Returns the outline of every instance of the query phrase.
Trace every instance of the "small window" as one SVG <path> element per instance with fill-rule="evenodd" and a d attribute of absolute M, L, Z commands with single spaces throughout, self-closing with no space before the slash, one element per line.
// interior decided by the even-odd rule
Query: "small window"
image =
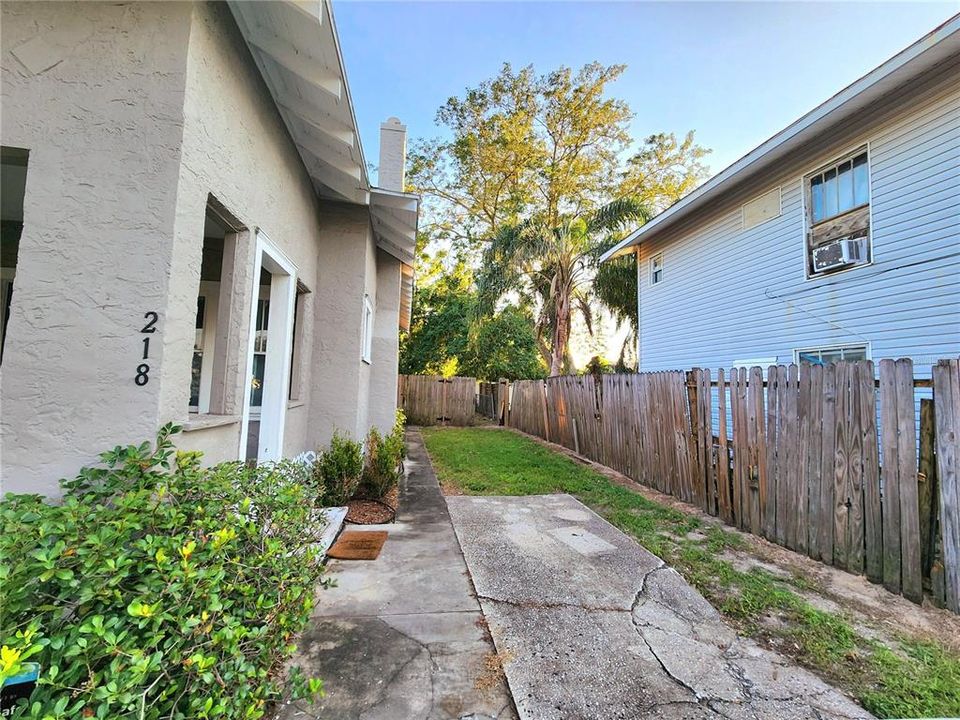
<path fill-rule="evenodd" d="M 662 253 L 654 256 L 651 260 L 651 284 L 656 284 L 662 281 L 663 273 L 663 257 Z"/>
<path fill-rule="evenodd" d="M 371 363 L 373 326 L 373 307 L 368 295 L 364 296 L 362 331 L 362 360 L 367 363 Z"/>
<path fill-rule="evenodd" d="M 869 165 L 867 148 L 863 147 L 839 160 L 819 169 L 805 178 L 805 193 L 807 204 L 807 229 L 806 236 L 807 273 L 810 277 L 845 269 L 870 262 L 870 194 Z"/>
<path fill-rule="evenodd" d="M 849 346 L 836 346 L 820 348 L 796 350 L 795 354 L 796 362 L 801 363 L 805 362 L 818 365 L 840 362 L 854 362 L 869 359 L 868 347 L 864 345 L 853 345 Z"/>

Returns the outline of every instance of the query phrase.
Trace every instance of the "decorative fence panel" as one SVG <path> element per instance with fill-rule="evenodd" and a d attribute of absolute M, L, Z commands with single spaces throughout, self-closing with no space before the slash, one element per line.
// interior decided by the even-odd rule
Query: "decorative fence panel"
<path fill-rule="evenodd" d="M 821 561 L 867 578 L 918 603 L 927 591 L 936 603 L 960 612 L 960 373 L 957 360 L 940 361 L 933 369 L 933 380 L 916 380 L 910 360 L 798 365 L 617 375 L 557 377 L 514 382 L 506 425 L 559 444 L 649 486 L 697 506 L 725 522 Z M 918 423 L 915 387 L 933 388 L 933 400 L 921 400 Z"/>

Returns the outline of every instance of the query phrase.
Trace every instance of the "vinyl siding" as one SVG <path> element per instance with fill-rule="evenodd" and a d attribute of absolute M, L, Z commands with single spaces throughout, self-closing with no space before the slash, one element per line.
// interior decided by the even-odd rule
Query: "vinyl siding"
<path fill-rule="evenodd" d="M 872 359 L 912 357 L 919 375 L 929 375 L 929 365 L 938 358 L 960 355 L 960 62 L 956 58 L 922 80 L 892 91 L 886 101 L 865 111 L 859 123 L 835 129 L 782 164 L 780 170 L 753 179 L 679 228 L 657 234 L 639 246 L 640 366 L 645 371 L 694 367 L 729 367 L 737 359 L 776 357 L 780 363 L 793 362 L 794 349 L 868 344 Z M 804 239 L 803 176 L 837 157 L 866 144 L 870 157 L 872 264 L 824 277 L 805 278 Z M 782 190 L 782 215 L 747 230 L 742 230 L 741 204 L 778 187 Z M 662 253 L 664 260 L 663 282 L 650 285 L 650 258 Z"/>

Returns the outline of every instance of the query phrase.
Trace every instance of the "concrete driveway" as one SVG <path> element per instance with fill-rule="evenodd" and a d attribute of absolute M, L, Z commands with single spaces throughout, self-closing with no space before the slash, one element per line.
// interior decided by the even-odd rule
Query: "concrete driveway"
<path fill-rule="evenodd" d="M 675 571 L 569 495 L 516 497 L 447 497 L 447 504 L 483 610 L 521 718 L 532 720 L 601 720 L 653 718 L 775 718 L 779 719 L 872 718 L 848 697 L 790 661 L 736 635 L 714 608 Z"/>

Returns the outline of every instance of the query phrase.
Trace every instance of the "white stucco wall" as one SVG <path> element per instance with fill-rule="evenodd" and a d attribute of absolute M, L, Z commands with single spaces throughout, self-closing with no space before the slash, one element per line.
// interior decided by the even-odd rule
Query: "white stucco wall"
<path fill-rule="evenodd" d="M 372 362 L 369 396 L 369 424 L 384 432 L 389 431 L 395 421 L 398 373 L 399 336 L 397 327 L 400 303 L 401 262 L 381 250 L 377 252 L 376 261 L 377 277 L 376 314 L 372 347 Z"/>
<path fill-rule="evenodd" d="M 56 479 L 71 475 L 110 446 L 141 441 L 154 435 L 159 421 L 160 367 L 164 349 L 156 342 L 151 348 L 149 383 L 139 387 L 133 382 L 143 351 L 141 330 L 147 310 L 159 312 L 161 332 L 166 325 L 165 300 L 173 260 L 169 241 L 175 213 L 190 6 L 178 3 L 74 4 L 3 2 L 1 30 L 2 144 L 30 150 L 24 205 L 24 224 L 0 381 L 3 491 L 57 492 Z"/>
<path fill-rule="evenodd" d="M 366 398 L 369 380 L 369 368 L 361 359 L 363 296 L 373 290 L 375 278 L 367 274 L 375 271 L 369 216 L 365 208 L 329 203 L 321 217 L 320 230 L 323 241 L 319 247 L 317 289 L 314 295 L 317 331 L 314 336 L 313 361 L 309 380 L 312 386 L 309 422 L 318 445 L 325 445 L 336 429 L 358 440 L 366 433 Z"/>
<path fill-rule="evenodd" d="M 222 4 L 198 3 L 194 8 L 187 69 L 183 157 L 178 183 L 178 208 L 174 237 L 175 281 L 171 283 L 165 344 L 171 349 L 164 366 L 164 392 L 161 398 L 161 416 L 179 420 L 186 420 L 205 207 L 210 194 L 251 231 L 240 249 L 237 266 L 243 270 L 235 282 L 241 292 L 236 324 L 231 330 L 229 381 L 233 390 L 227 413 L 239 417 L 247 393 L 246 360 L 253 281 L 254 232 L 258 227 L 297 268 L 300 281 L 311 291 L 307 301 L 316 295 L 317 258 L 321 239 L 318 221 L 320 210 L 313 186 L 228 9 Z M 181 445 L 205 449 L 207 462 L 238 458 L 240 422 L 225 425 L 188 432 L 181 438 Z M 286 455 L 312 449 L 301 407 L 310 401 L 310 388 L 307 384 L 296 407 L 289 411 L 284 437 Z M 300 362 L 310 367 L 313 326 L 309 321 L 298 328 L 306 340 Z"/>
<path fill-rule="evenodd" d="M 247 359 L 253 289 L 254 231 L 259 228 L 297 268 L 297 277 L 306 288 L 299 357 L 299 393 L 288 405 L 284 441 L 285 457 L 324 447 L 336 427 L 359 439 L 386 415 L 384 398 L 395 396 L 398 273 L 385 275 L 372 234 L 368 207 L 320 201 L 227 7 L 216 3 L 74 4 L 4 3 L 2 33 L 3 144 L 30 149 L 22 240 L 2 370 L 2 489 L 57 494 L 56 480 L 92 463 L 105 448 L 151 438 L 161 423 L 174 420 L 194 427 L 177 438 L 180 447 L 202 450 L 208 463 L 238 458 L 241 442 L 239 417 L 248 392 Z M 226 406 L 222 417 L 188 415 L 188 401 L 206 207 L 211 195 L 244 227 L 237 244 L 230 330 L 225 352 Z M 140 387 L 133 382 L 143 351 L 141 330 L 147 310 L 158 312 L 157 332 L 150 336 L 150 382 Z M 373 365 L 361 362 L 363 298 L 367 293 L 376 307 Z"/>

